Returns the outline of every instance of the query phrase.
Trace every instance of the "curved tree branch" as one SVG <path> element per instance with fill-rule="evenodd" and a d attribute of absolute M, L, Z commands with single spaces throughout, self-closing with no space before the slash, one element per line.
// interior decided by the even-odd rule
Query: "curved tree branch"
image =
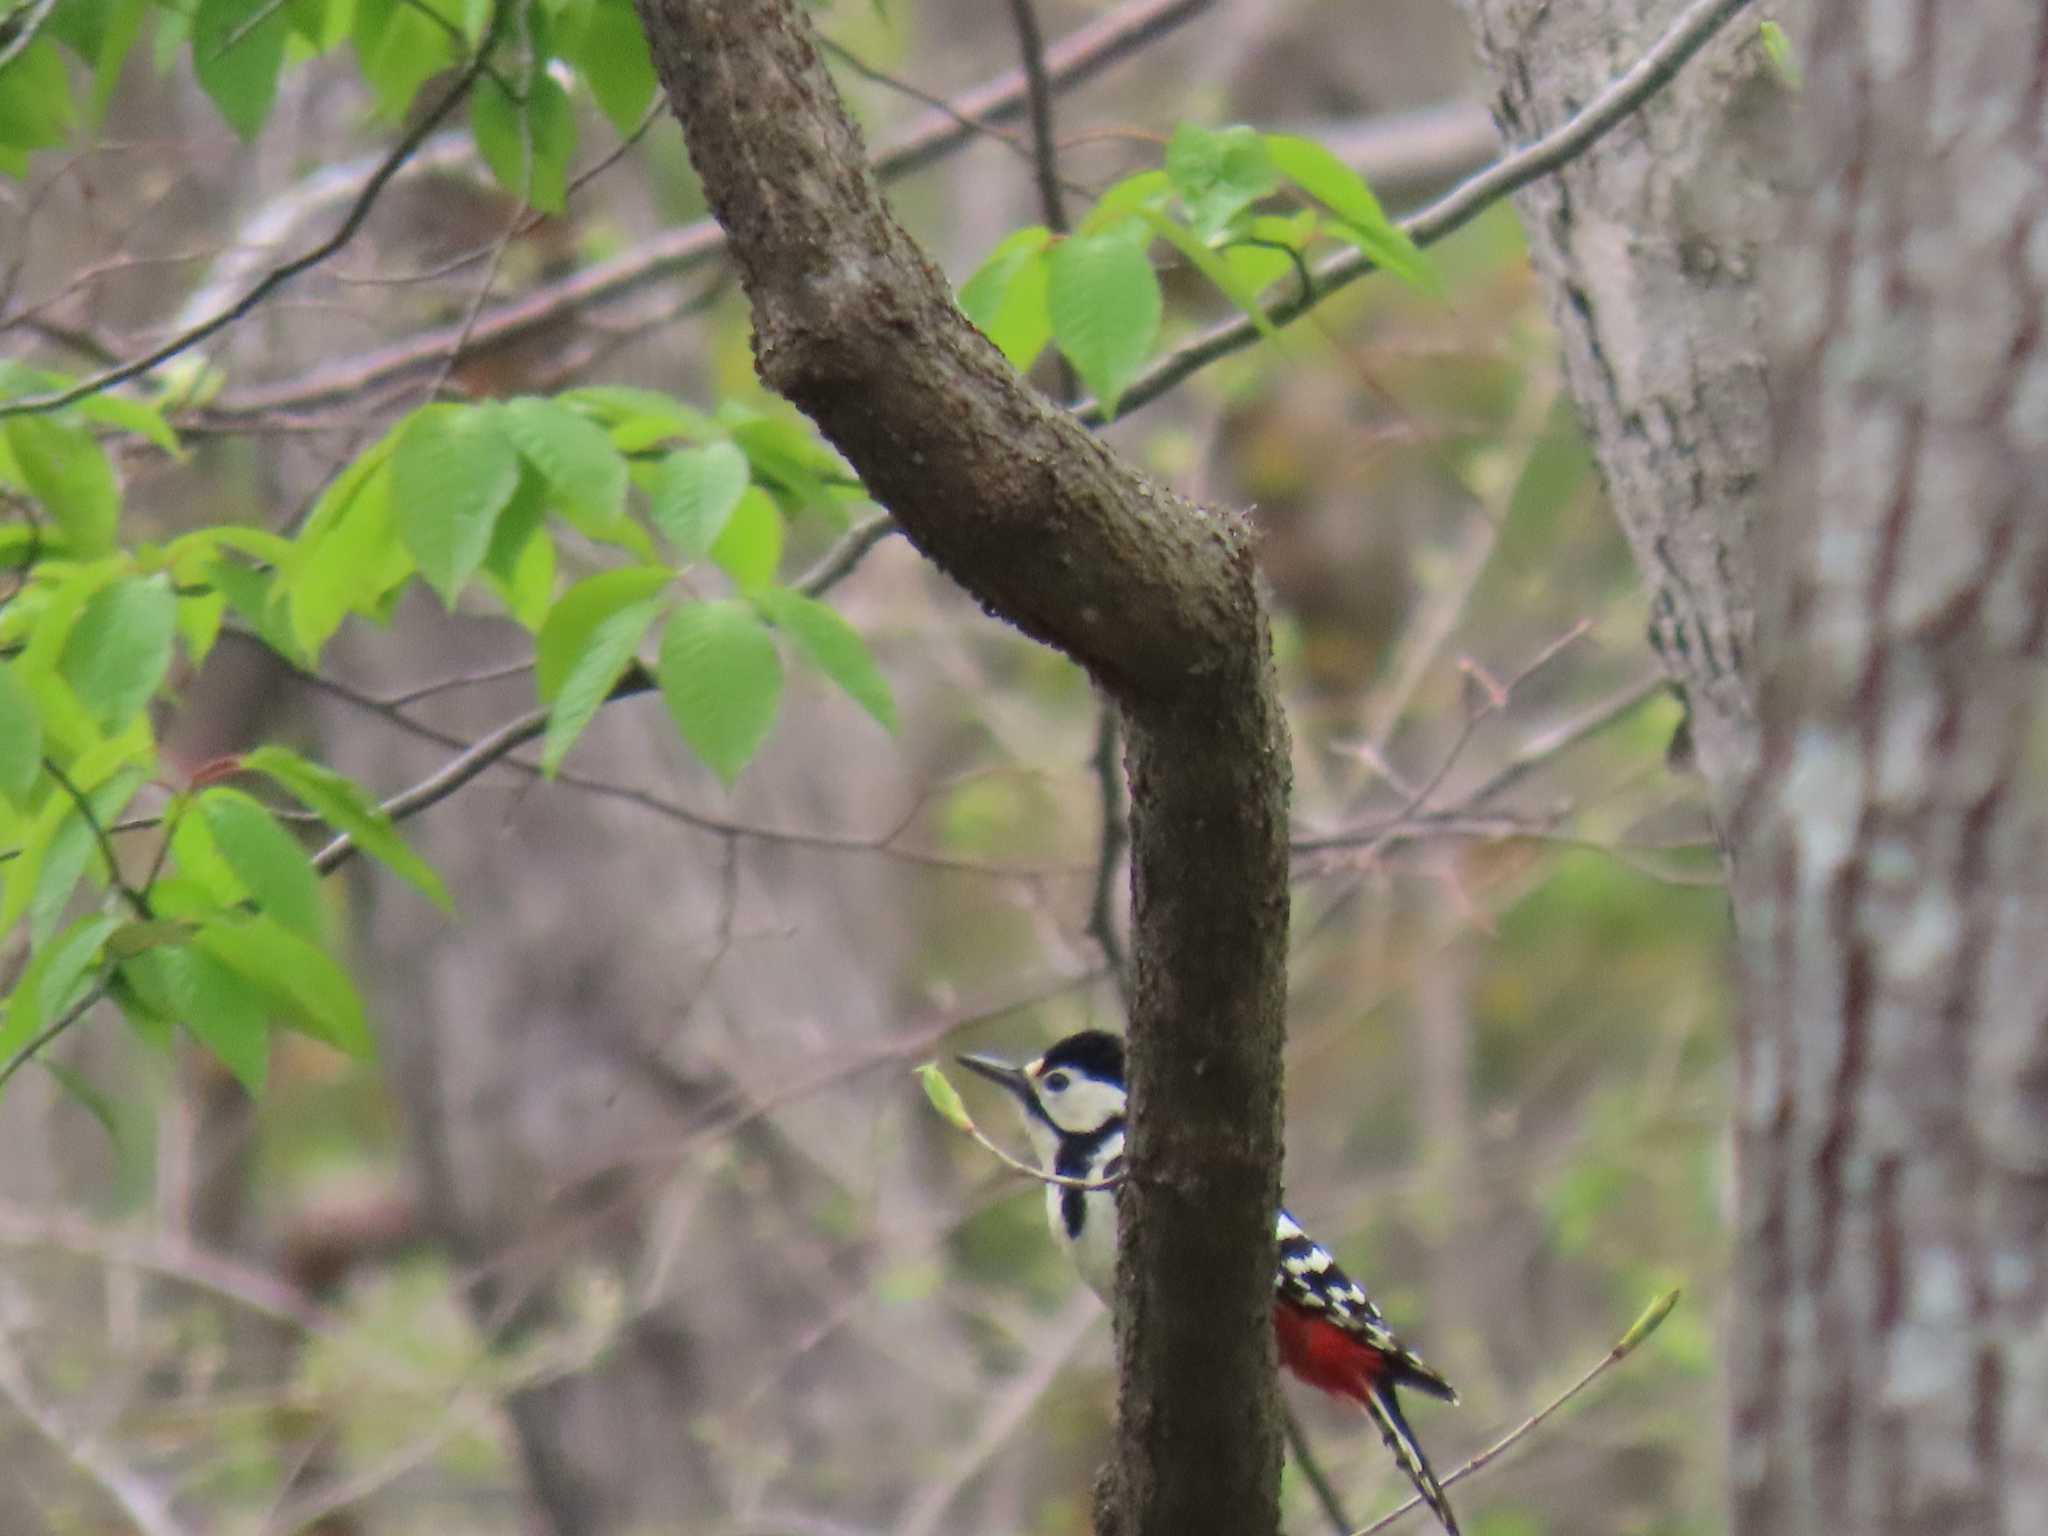
<path fill-rule="evenodd" d="M 1275 1527 L 1279 1451 L 1269 1320 L 1286 916 L 1286 746 L 1248 528 L 1145 482 L 1069 414 L 1031 391 L 959 312 L 941 275 L 888 214 L 860 142 L 819 59 L 809 23 L 793 0 L 641 0 L 658 69 L 753 307 L 759 373 L 813 417 L 921 550 L 999 615 L 1078 660 L 1116 701 L 1126 722 L 1133 803 L 1135 991 L 1131 1024 L 1134 1121 L 1119 1295 L 1121 1386 L 1115 1520 L 1123 1536 L 1226 1530 L 1256 1536 Z"/>

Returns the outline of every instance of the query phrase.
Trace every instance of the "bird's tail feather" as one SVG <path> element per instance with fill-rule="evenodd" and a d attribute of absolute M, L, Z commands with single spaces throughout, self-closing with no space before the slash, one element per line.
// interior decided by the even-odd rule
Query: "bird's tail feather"
<path fill-rule="evenodd" d="M 1442 1526 L 1447 1536 L 1459 1536 L 1459 1529 L 1445 1493 L 1405 1418 L 1391 1383 L 1375 1383 L 1368 1387 L 1363 1399 L 1365 1408 L 1397 1462 Z"/>

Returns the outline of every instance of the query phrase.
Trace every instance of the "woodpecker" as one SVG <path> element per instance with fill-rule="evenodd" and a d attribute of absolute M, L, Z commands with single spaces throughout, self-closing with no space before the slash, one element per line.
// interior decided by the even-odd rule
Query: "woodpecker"
<path fill-rule="evenodd" d="M 1408 1387 L 1455 1405 L 1459 1398 L 1448 1382 L 1400 1342 L 1363 1288 L 1283 1208 L 1275 1221 L 1278 1256 L 1273 1313 L 1280 1362 L 1298 1379 L 1361 1407 L 1448 1536 L 1459 1536 L 1448 1500 L 1401 1409 L 1396 1388 Z M 1123 1041 L 1107 1031 L 1089 1030 L 1068 1036 L 1022 1067 L 982 1054 L 958 1057 L 964 1066 L 999 1085 L 1015 1099 L 1042 1169 L 1064 1178 L 1106 1187 L 1084 1189 L 1072 1184 L 1046 1184 L 1048 1223 L 1086 1282 L 1107 1305 L 1113 1299 L 1118 1231 L 1113 1181 L 1123 1172 L 1126 1100 Z"/>

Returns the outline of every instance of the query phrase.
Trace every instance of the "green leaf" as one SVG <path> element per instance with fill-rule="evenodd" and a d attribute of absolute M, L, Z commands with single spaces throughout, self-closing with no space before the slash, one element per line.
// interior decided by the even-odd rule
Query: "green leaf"
<path fill-rule="evenodd" d="M 742 591 L 752 593 L 772 583 L 779 568 L 783 545 L 782 516 L 773 498 L 758 486 L 750 486 L 740 497 L 710 552 L 712 557 Z"/>
<path fill-rule="evenodd" d="M 543 748 L 542 770 L 552 776 L 633 660 L 644 635 L 662 608 L 662 599 L 649 598 L 610 613 L 591 630 L 581 650 L 570 663 L 554 699 Z"/>
<path fill-rule="evenodd" d="M 121 920 L 107 913 L 83 916 L 38 950 L 23 971 L 8 1002 L 4 1023 L 0 1023 L 0 1062 L 11 1060 L 85 993 L 87 974 L 96 967 L 102 945 Z"/>
<path fill-rule="evenodd" d="M 498 428 L 495 412 L 470 406 L 436 404 L 417 411 L 403 429 L 393 455 L 391 485 L 398 530 L 423 575 L 450 608 L 461 588 L 481 565 L 490 547 L 496 521 L 520 485 L 519 454 Z"/>
<path fill-rule="evenodd" d="M 53 798 L 68 812 L 49 844 L 40 873 L 27 904 L 31 945 L 40 946 L 56 931 L 78 884 L 90 865 L 97 883 L 104 884 L 113 876 L 100 854 L 99 843 L 85 817 L 77 813 L 68 793 Z M 85 794 L 95 822 L 103 829 L 113 825 L 145 778 L 144 772 L 130 768 Z M 93 777 L 83 772 L 88 760 L 82 758 L 73 767 L 81 773 L 80 788 Z"/>
<path fill-rule="evenodd" d="M 24 151 L 50 147 L 64 142 L 75 115 L 65 66 L 57 45 L 48 37 L 38 36 L 0 71 L 0 144 Z M 27 22 L 24 8 L 10 8 L 12 14 Z"/>
<path fill-rule="evenodd" d="M 1114 416 L 1118 398 L 1141 370 L 1157 338 L 1163 307 L 1160 285 L 1146 253 L 1145 241 L 1119 229 L 1103 234 L 1074 236 L 1055 244 L 1048 259 L 1048 306 L 1054 337 L 1096 398 L 1106 419 Z"/>
<path fill-rule="evenodd" d="M 102 589 L 87 603 L 65 645 L 59 671 L 105 731 L 120 730 L 147 704 L 170 671 L 177 620 L 176 599 L 164 577 L 129 578 Z"/>
<path fill-rule="evenodd" d="M 393 455 L 372 453 L 372 465 L 352 482 L 351 493 L 317 532 L 311 523 L 302 538 L 296 569 L 283 583 L 291 621 L 291 633 L 310 668 L 349 612 L 375 616 L 385 595 L 404 582 L 414 566 L 414 555 L 400 535 L 394 491 Z"/>
<path fill-rule="evenodd" d="M 195 669 L 201 666 L 209 655 L 223 623 L 227 604 L 225 597 L 216 591 L 178 597 L 177 603 L 177 628 L 190 661 Z"/>
<path fill-rule="evenodd" d="M 1329 150 L 1303 137 L 1267 134 L 1265 142 L 1272 161 L 1282 175 L 1331 211 L 1339 223 L 1339 233 L 1383 270 L 1424 291 L 1439 294 L 1442 287 L 1430 263 L 1409 236 L 1390 220 L 1366 182 Z"/>
<path fill-rule="evenodd" d="M 492 573 L 510 616 L 525 629 L 537 634 L 553 605 L 556 575 L 555 541 L 545 528 L 536 528 L 526 540 L 508 572 L 502 576 Z"/>
<path fill-rule="evenodd" d="M 361 69 L 376 93 L 382 114 L 393 121 L 404 115 L 424 81 L 454 61 L 455 43 L 448 30 L 436 22 L 421 0 L 357 0 L 353 33 Z"/>
<path fill-rule="evenodd" d="M 374 1054 L 374 1044 L 360 998 L 348 974 L 322 949 L 266 916 L 210 922 L 199 933 L 193 945 L 251 984 L 290 1027 L 360 1059 Z"/>
<path fill-rule="evenodd" d="M 268 776 L 337 829 L 348 834 L 359 849 L 407 879 L 445 911 L 453 906 L 439 875 L 404 843 L 387 813 L 372 803 L 352 780 L 274 744 L 261 747 L 243 756 L 244 769 Z"/>
<path fill-rule="evenodd" d="M 279 0 L 199 0 L 192 24 L 192 55 L 196 76 L 223 115 L 245 142 L 256 138 L 274 102 L 291 22 Z"/>
<path fill-rule="evenodd" d="M 607 426 L 616 447 L 626 453 L 636 453 L 677 438 L 699 442 L 720 436 L 718 427 L 709 417 L 666 394 L 627 386 L 601 385 L 565 391 L 557 397 L 559 402 L 586 412 Z"/>
<path fill-rule="evenodd" d="M 1278 179 L 1265 142 L 1254 129 L 1241 125 L 1211 130 L 1184 123 L 1177 128 L 1166 150 L 1165 169 L 1188 212 L 1189 223 L 1204 242 L 1219 234 L 1245 207 L 1274 191 Z"/>
<path fill-rule="evenodd" d="M 959 301 L 963 312 L 995 344 L 1014 369 L 1028 371 L 1052 336 L 1052 325 L 1047 304 L 1048 275 L 1045 253 L 1053 237 L 1044 226 L 1034 226 L 1016 231 L 1002 241 L 960 290 Z"/>
<path fill-rule="evenodd" d="M 645 35 L 631 4 L 623 0 L 597 0 L 589 15 L 574 57 L 578 68 L 602 112 L 622 136 L 633 133 L 653 99 L 657 84 Z"/>
<path fill-rule="evenodd" d="M 153 1015 L 181 1023 L 194 1038 L 217 1056 L 254 1096 L 265 1090 L 269 1060 L 271 1002 L 266 992 L 210 953 L 182 944 L 151 949 L 121 963 L 118 974 Z"/>
<path fill-rule="evenodd" d="M 686 560 L 700 559 L 712 550 L 750 482 L 750 463 L 740 448 L 731 442 L 718 442 L 671 452 L 657 468 L 649 493 L 651 518 L 670 544 Z"/>
<path fill-rule="evenodd" d="M 8 663 L 0 662 L 0 793 L 21 805 L 41 773 L 42 727 L 34 696 Z"/>
<path fill-rule="evenodd" d="M 105 555 L 113 550 L 120 511 L 120 489 L 110 462 L 100 444 L 83 429 L 42 416 L 15 416 L 5 422 L 6 444 L 26 486 L 62 532 L 68 552 L 80 560 Z"/>
<path fill-rule="evenodd" d="M 202 791 L 195 805 L 221 856 L 264 913 L 305 937 L 319 943 L 326 938 L 319 878 L 302 846 L 258 800 L 234 788 L 217 787 Z"/>
<path fill-rule="evenodd" d="M 729 787 L 772 729 L 782 687 L 782 669 L 773 638 L 749 605 L 735 601 L 689 604 L 672 615 L 664 634 L 657 674 L 665 702 L 684 740 Z"/>
<path fill-rule="evenodd" d="M 1278 342 L 1279 333 L 1259 302 L 1257 291 L 1241 282 L 1237 274 L 1220 254 L 1206 246 L 1192 231 L 1178 224 L 1166 214 L 1148 210 L 1142 215 L 1156 232 L 1181 252 L 1184 257 L 1242 310 L 1266 338 Z"/>
<path fill-rule="evenodd" d="M 537 696 L 542 703 L 550 703 L 558 696 L 571 670 L 587 648 L 593 633 L 604 621 L 622 609 L 652 597 L 672 579 L 673 573 L 665 568 L 641 566 L 603 572 L 575 584 L 556 601 L 540 629 L 536 644 L 535 673 Z"/>
<path fill-rule="evenodd" d="M 479 150 L 501 186 L 509 195 L 545 212 L 560 213 L 566 198 L 567 169 L 576 143 L 574 116 L 563 88 L 544 70 L 529 76 L 525 103 L 515 100 L 501 83 L 488 75 L 479 80 L 471 93 L 471 125 Z"/>
<path fill-rule="evenodd" d="M 972 1133 L 976 1129 L 957 1091 L 936 1062 L 927 1062 L 915 1069 L 926 1096 L 937 1112 L 955 1128 Z"/>
<path fill-rule="evenodd" d="M 892 693 L 859 632 L 832 607 L 789 589 L 771 587 L 755 595 L 755 602 L 768 619 L 795 642 L 806 658 L 845 692 L 887 730 L 894 732 L 898 723 Z"/>
<path fill-rule="evenodd" d="M 498 412 L 505 431 L 525 458 L 562 499 L 567 516 L 579 529 L 596 537 L 613 537 L 624 512 L 628 481 L 626 462 L 602 428 L 559 403 L 535 397 L 520 397 L 501 403 Z"/>

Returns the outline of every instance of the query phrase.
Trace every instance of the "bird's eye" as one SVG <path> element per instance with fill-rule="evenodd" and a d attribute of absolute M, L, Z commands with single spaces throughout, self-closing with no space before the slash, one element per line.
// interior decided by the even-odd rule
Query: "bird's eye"
<path fill-rule="evenodd" d="M 1048 1092 L 1058 1093 L 1063 1091 L 1069 1086 L 1070 1080 L 1069 1075 L 1064 1071 L 1055 1071 L 1046 1075 L 1042 1081 L 1043 1086 Z"/>

